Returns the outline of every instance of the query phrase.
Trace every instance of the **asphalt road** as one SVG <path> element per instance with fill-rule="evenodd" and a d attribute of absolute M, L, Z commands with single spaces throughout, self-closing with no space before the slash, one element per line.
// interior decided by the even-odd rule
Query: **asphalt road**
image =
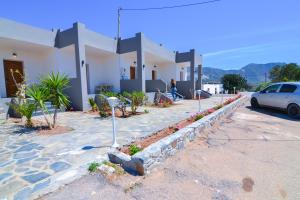
<path fill-rule="evenodd" d="M 49 200 L 58 200 L 119 199 L 180 199 L 229 200 L 233 199 L 276 200 L 286 199 L 295 200 L 300 200 L 300 121 L 288 118 L 285 114 L 268 110 L 252 110 L 246 105 L 224 119 L 193 142 L 185 149 L 155 168 L 149 175 L 142 177 L 127 175 L 111 180 L 107 180 L 100 175 L 88 175 L 53 193 L 41 198 Z"/>

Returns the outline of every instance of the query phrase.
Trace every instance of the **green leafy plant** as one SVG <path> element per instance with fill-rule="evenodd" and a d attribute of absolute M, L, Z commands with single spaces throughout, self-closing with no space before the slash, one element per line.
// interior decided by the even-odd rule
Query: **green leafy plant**
<path fill-rule="evenodd" d="M 34 100 L 36 105 L 40 108 L 43 114 L 45 120 L 49 128 L 52 129 L 51 123 L 50 122 L 47 116 L 49 114 L 47 109 L 45 105 L 45 101 L 46 101 L 49 95 L 49 90 L 38 85 L 32 85 L 31 87 L 27 88 L 26 93 L 26 94 Z"/>
<path fill-rule="evenodd" d="M 150 111 L 148 109 L 144 109 L 144 113 L 149 113 Z"/>
<path fill-rule="evenodd" d="M 141 151 L 142 149 L 136 145 L 134 144 L 132 145 L 130 145 L 129 148 L 129 154 L 132 155 L 136 154 L 136 153 Z"/>
<path fill-rule="evenodd" d="M 68 96 L 64 94 L 64 90 L 69 86 L 69 78 L 65 75 L 60 74 L 59 72 L 55 74 L 53 72 L 41 80 L 41 86 L 45 88 L 49 91 L 49 95 L 47 99 L 51 102 L 55 109 L 54 110 L 52 128 L 55 128 L 57 119 L 57 114 L 58 110 L 68 106 L 70 102 Z"/>
<path fill-rule="evenodd" d="M 32 120 L 31 119 L 33 114 L 36 109 L 36 104 L 32 103 L 31 103 L 28 101 L 24 101 L 22 104 L 14 105 L 14 107 L 20 114 L 26 118 L 25 126 L 29 128 L 32 128 L 33 126 Z"/>
<path fill-rule="evenodd" d="M 122 117 L 125 117 L 126 115 L 127 101 L 125 97 L 120 94 L 119 93 L 118 97 L 120 101 L 119 105 L 117 107 L 122 113 Z"/>
<path fill-rule="evenodd" d="M 94 100 L 93 98 L 89 98 L 88 100 L 93 112 L 97 111 L 98 109 L 97 105 Z"/>
<path fill-rule="evenodd" d="M 221 109 L 223 106 L 224 105 L 218 105 L 213 108 L 216 110 Z"/>
<path fill-rule="evenodd" d="M 132 101 L 131 104 L 131 110 L 133 114 L 136 114 L 136 112 L 138 108 L 138 107 L 142 105 L 145 99 L 145 94 L 143 92 L 139 91 L 133 91 L 132 93 L 124 92 L 123 95 L 128 98 Z"/>
<path fill-rule="evenodd" d="M 88 171 L 91 172 L 95 172 L 100 165 L 100 163 L 94 162 L 90 164 L 88 168 Z"/>
<path fill-rule="evenodd" d="M 196 114 L 194 121 L 197 121 L 203 118 L 205 116 L 201 114 L 197 115 Z"/>
<path fill-rule="evenodd" d="M 109 115 L 107 112 L 100 109 L 99 112 L 100 117 L 103 118 L 107 118 Z"/>

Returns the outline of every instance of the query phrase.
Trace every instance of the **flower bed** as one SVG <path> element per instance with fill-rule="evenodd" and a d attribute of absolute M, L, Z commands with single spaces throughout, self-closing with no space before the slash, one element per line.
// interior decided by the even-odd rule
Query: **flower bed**
<path fill-rule="evenodd" d="M 136 146 L 141 150 L 145 149 L 147 147 L 153 143 L 154 143 L 165 137 L 166 137 L 193 123 L 193 122 L 197 121 L 206 116 L 212 113 L 226 105 L 227 105 L 233 102 L 241 97 L 241 95 L 238 95 L 237 97 L 231 98 L 227 100 L 222 104 L 218 105 L 214 107 L 193 115 L 190 117 L 170 126 L 159 131 L 149 136 L 142 138 L 138 139 L 130 144 L 126 145 L 119 149 L 122 152 L 129 155 L 133 155 L 134 154 L 130 154 L 130 147 L 132 146 Z"/>

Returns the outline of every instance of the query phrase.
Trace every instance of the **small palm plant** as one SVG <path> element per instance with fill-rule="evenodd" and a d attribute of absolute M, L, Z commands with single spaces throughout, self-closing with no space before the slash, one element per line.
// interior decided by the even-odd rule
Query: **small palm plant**
<path fill-rule="evenodd" d="M 26 120 L 25 125 L 26 127 L 31 128 L 33 127 L 33 124 L 31 119 L 34 111 L 36 110 L 36 104 L 32 103 L 28 101 L 27 101 L 23 102 L 24 103 L 18 105 L 17 107 L 16 105 L 16 110 L 23 116 L 25 116 Z"/>
<path fill-rule="evenodd" d="M 50 129 L 52 128 L 47 116 L 49 113 L 45 105 L 45 101 L 46 101 L 49 95 L 49 90 L 40 86 L 41 85 L 32 85 L 32 86 L 27 88 L 26 92 L 26 96 L 27 95 L 35 101 L 36 106 L 40 108 L 43 114 L 45 120 L 47 124 Z"/>
<path fill-rule="evenodd" d="M 69 86 L 69 78 L 65 75 L 60 74 L 59 72 L 55 74 L 56 73 L 52 73 L 47 76 L 48 77 L 43 78 L 41 82 L 41 86 L 47 89 L 49 93 L 49 95 L 47 99 L 51 102 L 55 109 L 54 112 L 53 119 L 52 128 L 55 128 L 57 119 L 57 114 L 58 110 L 63 109 L 63 108 L 68 106 L 70 102 L 68 96 L 64 94 L 64 90 Z"/>

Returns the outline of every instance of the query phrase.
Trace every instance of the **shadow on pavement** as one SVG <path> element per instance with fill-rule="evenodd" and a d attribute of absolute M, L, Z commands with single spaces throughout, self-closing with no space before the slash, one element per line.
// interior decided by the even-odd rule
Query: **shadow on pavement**
<path fill-rule="evenodd" d="M 276 117 L 287 120 L 292 121 L 300 121 L 300 118 L 292 118 L 288 116 L 286 112 L 279 110 L 274 109 L 265 107 L 263 108 L 257 108 L 255 109 L 250 106 L 246 106 L 247 109 L 257 112 L 268 115 Z"/>

